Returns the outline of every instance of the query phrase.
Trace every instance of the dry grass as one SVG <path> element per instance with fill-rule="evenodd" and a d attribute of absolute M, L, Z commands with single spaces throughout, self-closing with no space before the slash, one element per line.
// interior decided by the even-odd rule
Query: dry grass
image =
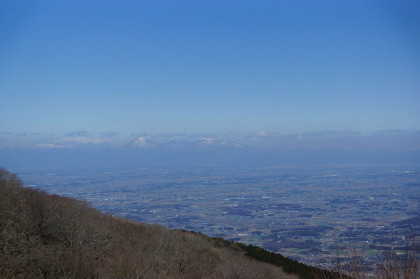
<path fill-rule="evenodd" d="M 339 279 L 344 278 L 367 279 L 420 279 L 420 256 L 418 252 L 420 249 L 419 245 L 413 240 L 415 239 L 406 238 L 406 244 L 404 248 L 400 247 L 398 250 L 392 242 L 388 245 L 382 248 L 382 252 L 378 252 L 376 264 L 373 271 L 365 264 L 363 260 L 366 256 L 363 250 L 358 249 L 350 244 L 342 257 L 336 248 L 332 269 L 337 272 L 335 278 Z"/>

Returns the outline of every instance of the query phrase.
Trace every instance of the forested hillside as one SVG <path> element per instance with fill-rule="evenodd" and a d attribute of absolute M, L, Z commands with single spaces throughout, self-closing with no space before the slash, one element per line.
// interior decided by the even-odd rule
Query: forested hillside
<path fill-rule="evenodd" d="M 254 260 L 246 256 L 244 251 L 234 245 L 220 245 L 220 241 L 195 233 L 169 230 L 160 226 L 134 222 L 104 214 L 81 201 L 48 194 L 40 190 L 23 187 L 22 181 L 15 175 L 0 168 L 0 278 L 7 278 L 297 278 L 297 276 L 285 274 L 279 267 Z"/>

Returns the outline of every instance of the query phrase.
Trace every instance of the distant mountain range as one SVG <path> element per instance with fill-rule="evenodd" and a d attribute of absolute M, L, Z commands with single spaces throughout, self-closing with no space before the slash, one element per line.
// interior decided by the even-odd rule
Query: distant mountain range
<path fill-rule="evenodd" d="M 244 148 L 244 146 L 236 142 L 221 138 L 210 137 L 190 138 L 174 138 L 164 141 L 157 141 L 143 137 L 138 137 L 125 145 L 129 147 L 143 148 L 147 148 L 151 149 L 155 148 L 184 149 L 188 148 L 189 149 L 216 148 L 236 149 L 240 149 Z"/>

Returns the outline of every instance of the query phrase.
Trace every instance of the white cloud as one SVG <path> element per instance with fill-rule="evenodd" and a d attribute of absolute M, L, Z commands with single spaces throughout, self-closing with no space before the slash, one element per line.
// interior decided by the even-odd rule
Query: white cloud
<path fill-rule="evenodd" d="M 15 131 L 7 132 L 3 133 L 4 135 L 20 137 L 27 137 L 36 136 L 39 134 L 37 133 L 30 133 L 18 131 L 14 130 Z"/>
<path fill-rule="evenodd" d="M 72 131 L 74 132 L 69 132 L 65 134 L 64 135 L 64 136 L 69 137 L 88 137 L 89 135 L 90 134 L 86 131 Z"/>
<path fill-rule="evenodd" d="M 269 135 L 267 131 L 263 130 L 264 131 L 260 131 L 256 134 L 259 135 L 257 136 L 264 137 Z"/>
<path fill-rule="evenodd" d="M 101 136 L 108 138 L 112 138 L 117 137 L 121 134 L 120 133 L 111 131 L 109 131 L 101 133 Z"/>
<path fill-rule="evenodd" d="M 0 134 L 0 148 L 72 148 L 96 146 L 125 146 L 129 145 L 141 147 L 154 148 L 158 147 L 187 149 L 202 146 L 240 146 L 244 148 L 251 147 L 278 150 L 303 150 L 326 149 L 349 150 L 420 150 L 420 130 L 384 130 L 367 133 L 362 133 L 355 131 L 318 131 L 299 134 L 283 134 L 282 133 L 265 131 L 250 132 L 243 134 L 214 135 L 208 134 L 162 133 L 154 133 L 147 136 L 143 135 L 132 138 L 121 138 L 117 132 L 107 132 L 94 136 L 85 131 L 72 132 L 64 134 L 67 136 L 41 136 L 37 134 L 30 134 L 23 132 L 12 132 Z"/>

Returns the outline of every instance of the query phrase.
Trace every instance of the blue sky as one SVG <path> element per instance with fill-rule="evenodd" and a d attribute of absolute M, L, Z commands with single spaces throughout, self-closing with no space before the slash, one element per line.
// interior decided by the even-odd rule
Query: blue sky
<path fill-rule="evenodd" d="M 391 130 L 420 131 L 420 5 L 418 1 L 228 1 L 158 1 L 6 1 L 0 0 L 0 134 L 4 137 L 19 136 L 34 137 L 66 137 L 78 131 L 84 136 L 129 138 L 134 135 L 158 133 L 213 134 L 302 134 L 320 131 L 352 131 L 366 133 Z"/>

